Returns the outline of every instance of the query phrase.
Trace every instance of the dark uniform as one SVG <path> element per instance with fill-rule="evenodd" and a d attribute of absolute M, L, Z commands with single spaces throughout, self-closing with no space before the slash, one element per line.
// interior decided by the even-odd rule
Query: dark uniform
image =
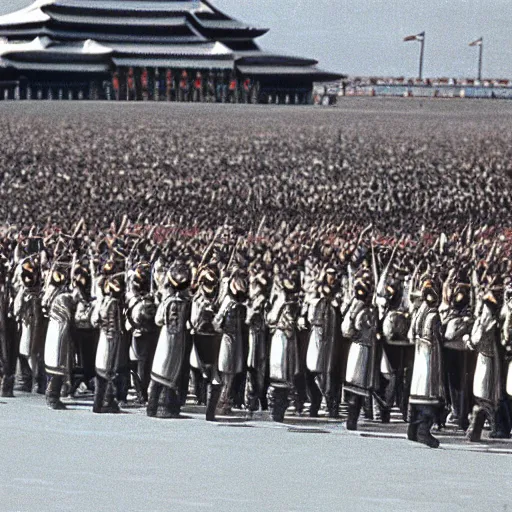
<path fill-rule="evenodd" d="M 218 364 L 221 336 L 214 328 L 213 323 L 215 310 L 218 281 L 216 274 L 210 268 L 200 272 L 198 283 L 199 287 L 192 301 L 190 322 L 192 327 L 193 343 L 198 365 L 207 386 L 206 406 L 207 404 L 206 417 L 207 421 L 213 421 L 221 391 L 222 383 L 218 370 Z"/>
<path fill-rule="evenodd" d="M 122 310 L 123 282 L 121 278 L 116 276 L 106 276 L 103 289 L 104 296 L 99 299 L 92 314 L 92 325 L 98 327 L 100 331 L 95 363 L 96 373 L 93 412 L 98 413 L 115 413 L 120 411 L 116 398 L 115 380 L 117 369 L 118 352 L 124 335 L 123 328 Z"/>

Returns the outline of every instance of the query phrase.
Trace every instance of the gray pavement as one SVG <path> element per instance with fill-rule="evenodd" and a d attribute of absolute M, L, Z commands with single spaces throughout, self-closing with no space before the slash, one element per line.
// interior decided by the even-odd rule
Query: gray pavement
<path fill-rule="evenodd" d="M 341 423 L 322 419 L 314 420 L 289 416 L 284 425 L 277 425 L 257 416 L 248 422 L 242 415 L 207 424 L 198 407 L 188 406 L 181 420 L 148 419 L 142 409 L 128 409 L 120 415 L 95 415 L 90 411 L 90 397 L 76 399 L 67 411 L 48 411 L 41 396 L 19 393 L 16 399 L 0 399 L 0 512 L 102 511 L 282 511 L 293 512 L 324 511 L 405 512 L 512 511 L 512 489 L 509 482 L 512 446 L 510 442 L 487 441 L 477 446 L 464 444 L 461 436 L 450 429 L 442 435 L 442 449 L 434 450 L 406 441 L 404 425 L 395 418 L 391 425 L 364 422 L 357 433 L 346 432 Z"/>

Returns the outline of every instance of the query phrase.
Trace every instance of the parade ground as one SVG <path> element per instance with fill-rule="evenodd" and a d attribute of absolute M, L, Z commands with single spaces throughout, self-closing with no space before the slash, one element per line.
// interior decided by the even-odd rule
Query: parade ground
<path fill-rule="evenodd" d="M 260 414 L 250 420 L 241 412 L 230 418 L 221 418 L 215 423 L 207 423 L 200 407 L 187 405 L 180 420 L 148 419 L 142 409 L 131 408 L 118 415 L 96 415 L 91 413 L 91 396 L 66 401 L 69 411 L 47 410 L 43 396 L 18 393 L 15 399 L 1 399 L 0 427 L 2 442 L 0 453 L 0 508 L 1 512 L 110 511 L 273 511 L 304 512 L 315 511 L 406 512 L 509 511 L 512 501 L 512 492 L 509 482 L 512 442 L 485 441 L 477 445 L 466 445 L 461 435 L 450 429 L 440 434 L 441 448 L 434 450 L 406 441 L 404 424 L 394 415 L 391 426 L 365 420 L 359 432 L 346 432 L 341 422 L 330 422 L 324 418 L 313 420 L 289 415 L 283 425 L 269 422 Z"/>
<path fill-rule="evenodd" d="M 215 230 L 229 221 L 246 234 L 265 220 L 264 232 L 270 237 L 284 225 L 302 222 L 309 233 L 310 227 L 342 221 L 373 225 L 385 237 L 403 233 L 415 238 L 422 228 L 452 231 L 468 220 L 507 229 L 510 224 L 512 101 L 343 99 L 335 108 L 267 106 L 70 102 L 5 102 L 0 106 L 2 146 L 0 165 L 4 172 L 0 196 L 0 218 L 5 228 L 39 225 L 69 233 L 82 217 L 88 226 L 108 226 L 126 213 L 147 225 L 177 226 L 183 241 L 197 236 L 198 230 Z M 438 451 L 406 440 L 406 425 L 395 410 L 390 425 L 362 419 L 358 432 L 348 432 L 340 421 L 287 414 L 284 424 L 272 423 L 263 412 L 248 418 L 243 410 L 208 424 L 203 408 L 187 403 L 179 420 L 148 419 L 143 408 L 127 407 L 119 414 L 93 414 L 91 393 L 64 400 L 69 410 L 49 411 L 42 395 L 17 393 L 15 398 L 0 398 L 0 512 L 169 512 L 180 511 L 251 512 L 512 512 L 512 441 L 489 440 L 487 429 L 482 442 L 469 444 L 453 425 L 433 434 L 442 442 Z M 512 231 L 495 233 L 512 239 Z"/>

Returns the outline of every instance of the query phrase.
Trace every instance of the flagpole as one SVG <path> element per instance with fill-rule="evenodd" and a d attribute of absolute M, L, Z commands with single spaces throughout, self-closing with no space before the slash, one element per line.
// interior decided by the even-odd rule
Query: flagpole
<path fill-rule="evenodd" d="M 421 42 L 420 56 L 419 69 L 419 80 L 422 81 L 423 73 L 423 66 L 424 54 L 425 34 L 423 34 L 423 36 L 420 42 Z"/>
<path fill-rule="evenodd" d="M 482 37 L 481 42 L 479 49 L 479 54 L 478 73 L 478 80 L 481 81 L 482 75 L 482 70 L 483 50 L 483 39 Z"/>

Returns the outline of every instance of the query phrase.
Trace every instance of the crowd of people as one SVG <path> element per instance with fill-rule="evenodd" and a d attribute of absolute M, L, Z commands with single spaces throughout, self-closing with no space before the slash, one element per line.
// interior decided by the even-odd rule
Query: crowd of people
<path fill-rule="evenodd" d="M 407 133 L 396 116 L 369 129 L 361 117 L 341 127 L 331 113 L 292 112 L 275 117 L 264 110 L 251 110 L 254 123 L 247 125 L 246 114 L 215 111 L 189 118 L 162 118 L 112 110 L 109 117 L 89 111 L 73 122 L 64 116 L 53 126 L 39 113 L 18 120 L 14 114 L 2 128 L 5 151 L 0 157 L 3 173 L 0 213 L 5 222 L 1 238 L 0 297 L 1 395 L 12 397 L 17 373 L 17 389 L 44 393 L 51 409 L 66 408 L 60 397 L 75 393 L 80 384 L 94 390 L 93 412 L 114 413 L 124 406 L 131 386 L 150 417 L 178 417 L 192 380 L 198 402 L 205 404 L 207 421 L 241 406 L 250 413 L 268 408 L 274 421 L 283 421 L 290 404 L 299 414 L 339 416 L 342 400 L 347 406 L 346 428 L 356 430 L 361 411 L 386 423 L 397 405 L 408 423 L 407 438 L 435 447 L 440 443 L 430 431 L 452 420 L 470 441 L 480 441 L 486 420 L 493 438 L 509 438 L 512 385 L 510 328 L 512 307 L 510 248 L 509 147 L 505 133 L 470 117 L 474 130 L 446 129 L 442 115 L 410 120 Z M 135 115 L 136 123 L 118 127 Z M 331 131 L 318 120 L 338 126 Z"/>

